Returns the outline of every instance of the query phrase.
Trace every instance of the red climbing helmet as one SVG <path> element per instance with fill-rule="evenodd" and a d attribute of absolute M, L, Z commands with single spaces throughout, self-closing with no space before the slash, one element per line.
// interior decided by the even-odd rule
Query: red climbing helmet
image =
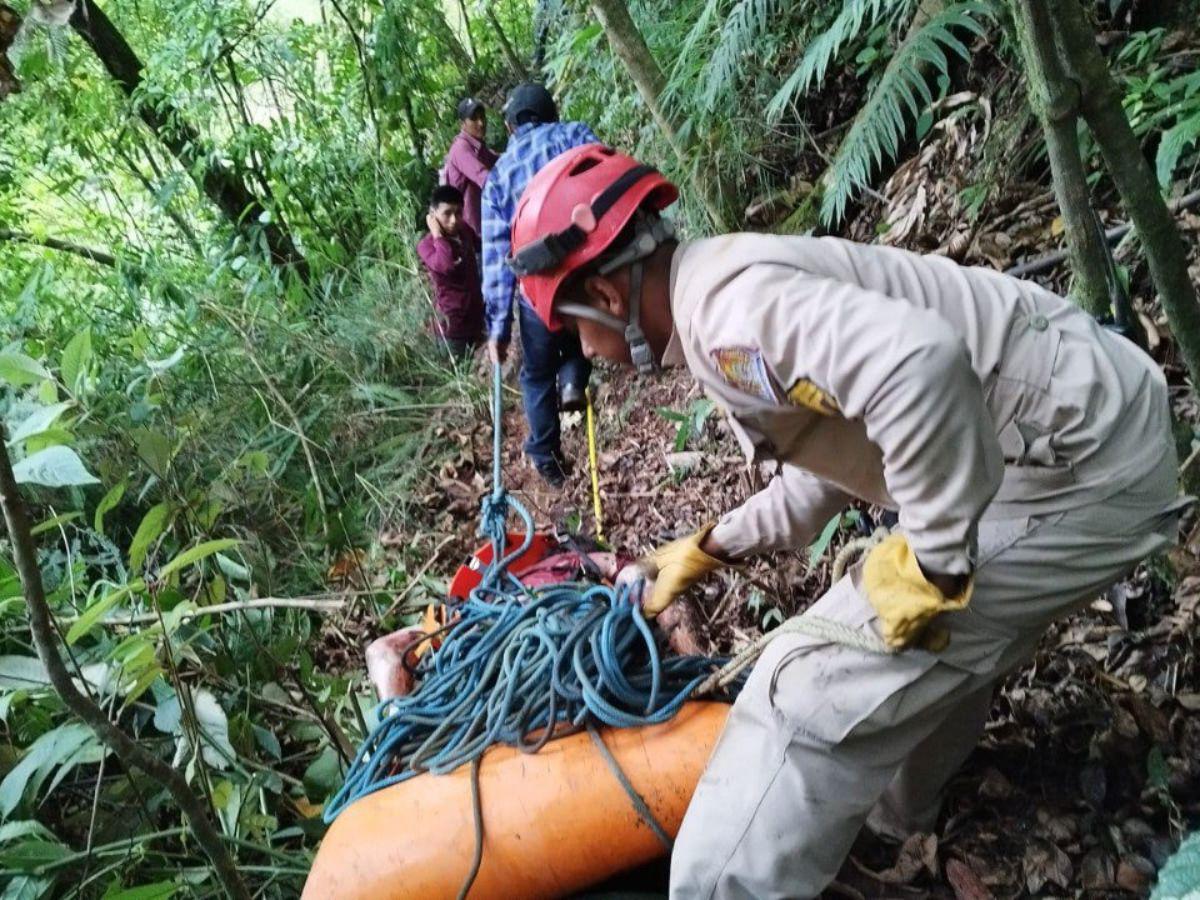
<path fill-rule="evenodd" d="M 538 317 L 553 331 L 561 329 L 561 323 L 552 310 L 558 287 L 573 273 L 602 254 L 641 207 L 658 212 L 678 199 L 678 189 L 655 169 L 602 144 L 588 144 L 564 152 L 540 170 L 529 183 L 518 204 L 511 232 L 512 256 L 508 262 Z"/>

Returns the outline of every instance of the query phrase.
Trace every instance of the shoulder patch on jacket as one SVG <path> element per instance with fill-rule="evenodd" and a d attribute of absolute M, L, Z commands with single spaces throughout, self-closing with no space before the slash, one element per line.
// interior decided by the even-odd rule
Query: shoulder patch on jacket
<path fill-rule="evenodd" d="M 821 415 L 832 417 L 840 414 L 840 407 L 831 395 L 806 378 L 801 378 L 796 380 L 787 392 L 787 399 L 792 405 L 803 406 Z"/>
<path fill-rule="evenodd" d="M 710 354 L 717 369 L 726 383 L 744 392 L 767 401 L 776 401 L 777 397 L 760 350 L 752 347 L 715 348 Z"/>

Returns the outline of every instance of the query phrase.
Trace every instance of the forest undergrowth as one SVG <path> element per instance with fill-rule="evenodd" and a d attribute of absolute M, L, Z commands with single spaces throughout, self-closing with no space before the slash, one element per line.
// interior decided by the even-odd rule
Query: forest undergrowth
<path fill-rule="evenodd" d="M 368 640 L 413 620 L 477 544 L 476 516 L 491 475 L 486 366 L 454 364 L 429 336 L 430 293 L 413 250 L 460 96 L 473 92 L 496 110 L 507 86 L 541 72 L 571 117 L 660 167 L 685 188 L 677 219 L 690 237 L 711 232 L 710 212 L 688 185 L 709 184 L 727 222 L 746 229 L 835 233 L 1004 269 L 1064 248 L 1064 228 L 1005 3 L 710 1 L 630 3 L 663 75 L 676 140 L 663 134 L 585 3 L 291 2 L 71 4 L 69 23 L 49 15 L 56 3 L 0 3 L 0 417 L 33 514 L 42 578 L 75 679 L 130 736 L 182 771 L 205 802 L 255 896 L 296 897 L 324 829 L 319 815 L 365 730 L 374 702 L 361 657 Z M 1200 823 L 1200 668 L 1195 643 L 1200 587 L 1200 539 L 1189 516 L 1177 552 L 1153 562 L 1048 635 L 1035 661 L 997 697 L 985 742 L 955 780 L 936 832 L 899 847 L 864 838 L 837 882 L 836 896 L 1142 896 L 1182 836 Z M 128 767 L 67 711 L 36 656 L 13 559 L 0 559 L 0 899 L 218 897 L 209 864 L 162 786 Z M 643 382 L 602 367 L 595 379 L 606 539 L 631 556 L 717 515 L 747 496 L 755 483 L 713 406 L 679 372 Z M 1175 213 L 1200 284 L 1200 36 L 1195 3 L 1089 5 L 1128 117 Z M 812 547 L 709 580 L 693 597 L 705 651 L 725 653 L 798 612 L 827 586 L 833 552 L 878 516 L 865 506 L 832 520 Z M 1195 478 L 1200 414 L 1182 356 L 1135 236 L 1116 243 L 1115 260 L 1170 384 L 1186 481 Z M 546 491 L 520 457 L 523 430 L 513 370 L 506 395 L 505 477 L 545 527 L 583 538 L 594 534 L 581 424 L 568 422 L 566 444 L 580 474 L 563 493 Z M 1079 132 L 1095 205 L 1106 228 L 1127 219 L 1090 135 Z M 1063 259 L 1033 276 L 1065 294 L 1070 265 Z M 505 140 L 493 111 L 489 141 Z"/>

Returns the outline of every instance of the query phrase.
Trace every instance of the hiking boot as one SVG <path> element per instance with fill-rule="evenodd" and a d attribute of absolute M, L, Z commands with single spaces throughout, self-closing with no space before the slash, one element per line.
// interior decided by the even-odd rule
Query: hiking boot
<path fill-rule="evenodd" d="M 574 384 L 564 384 L 559 393 L 559 412 L 580 412 L 586 409 L 586 396 L 584 388 Z"/>
<path fill-rule="evenodd" d="M 546 460 L 532 462 L 534 467 L 540 477 L 552 487 L 559 488 L 564 486 L 569 473 L 562 460 L 557 457 L 552 457 Z"/>

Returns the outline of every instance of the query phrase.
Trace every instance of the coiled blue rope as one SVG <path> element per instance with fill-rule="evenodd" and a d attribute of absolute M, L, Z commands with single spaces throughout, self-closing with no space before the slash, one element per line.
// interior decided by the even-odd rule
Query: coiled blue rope
<path fill-rule="evenodd" d="M 461 606 L 438 651 L 424 655 L 417 669 L 418 688 L 410 695 L 385 701 L 374 710 L 375 725 L 356 755 L 341 789 L 327 805 L 323 816 L 328 823 L 357 798 L 427 772 L 443 775 L 477 759 L 493 744 L 504 743 L 535 752 L 557 733 L 594 723 L 622 727 L 658 724 L 673 717 L 696 688 L 725 661 L 706 657 L 662 657 L 656 637 L 626 589 L 572 582 L 529 589 L 507 569 L 531 544 L 535 527 L 529 511 L 503 489 L 501 466 L 501 376 L 495 366 L 492 403 L 494 430 L 493 491 L 482 501 L 481 532 L 493 542 L 493 562 Z M 506 523 L 511 510 L 525 526 L 523 543 L 505 554 Z"/>

